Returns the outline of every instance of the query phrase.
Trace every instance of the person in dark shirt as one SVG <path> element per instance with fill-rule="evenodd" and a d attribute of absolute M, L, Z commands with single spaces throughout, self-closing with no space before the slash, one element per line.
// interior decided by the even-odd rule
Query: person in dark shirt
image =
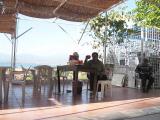
<path fill-rule="evenodd" d="M 154 79 L 152 75 L 153 70 L 151 64 L 150 66 L 149 62 L 147 58 L 144 58 L 142 64 L 140 64 L 136 67 L 135 72 L 139 74 L 139 76 L 142 81 L 142 91 L 145 92 L 149 92 L 149 90 L 150 90 L 152 85 L 154 81 Z M 148 79 L 148 83 L 147 81 Z"/>
<path fill-rule="evenodd" d="M 86 56 L 84 63 L 84 65 L 90 68 L 96 69 L 97 71 L 97 80 L 107 80 L 107 77 L 105 73 L 105 69 L 104 65 L 98 58 L 98 53 L 97 52 L 93 52 L 92 55 L 92 59 L 90 60 L 89 61 L 90 57 Z M 87 76 L 90 82 L 90 91 L 94 90 L 93 89 L 94 74 L 95 73 L 88 73 L 88 75 Z"/>

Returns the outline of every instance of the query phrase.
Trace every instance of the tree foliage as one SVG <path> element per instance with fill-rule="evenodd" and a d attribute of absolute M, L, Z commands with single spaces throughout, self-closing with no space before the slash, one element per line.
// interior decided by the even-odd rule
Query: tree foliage
<path fill-rule="evenodd" d="M 112 43 L 110 44 L 117 43 L 122 43 L 126 35 L 131 33 L 133 31 L 127 28 L 127 21 L 130 19 L 129 14 L 127 14 L 122 11 L 117 11 L 111 10 L 113 11 L 108 12 L 106 16 L 105 14 L 100 15 L 93 19 L 91 21 L 89 24 L 90 25 L 90 29 L 93 33 L 92 37 L 95 39 L 94 43 L 97 43 L 93 45 L 93 48 L 97 48 L 103 45 L 105 44 L 103 43 Z"/>
<path fill-rule="evenodd" d="M 136 2 L 136 6 L 138 6 L 133 10 L 135 14 L 136 21 L 140 24 L 144 26 L 149 26 L 153 27 L 160 28 L 160 0 L 140 0 Z"/>

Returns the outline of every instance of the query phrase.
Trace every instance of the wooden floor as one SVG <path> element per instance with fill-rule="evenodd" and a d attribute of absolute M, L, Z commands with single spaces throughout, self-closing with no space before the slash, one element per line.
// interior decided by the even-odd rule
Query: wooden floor
<path fill-rule="evenodd" d="M 91 97 L 91 93 L 86 91 L 86 86 L 84 85 L 83 87 L 82 94 L 78 96 L 75 98 L 72 97 L 71 86 L 69 86 L 65 89 L 64 93 L 58 94 L 57 94 L 54 90 L 52 95 L 48 97 L 47 90 L 43 92 L 43 88 L 41 93 L 42 94 L 33 92 L 33 88 L 30 84 L 26 88 L 26 93 L 25 100 L 26 101 L 22 102 L 21 95 L 21 87 L 17 85 L 14 85 L 10 90 L 9 95 L 9 99 L 8 103 L 2 104 L 0 107 L 0 119 L 7 120 L 14 120 L 25 119 L 29 120 L 36 119 L 65 119 L 66 116 L 73 119 L 75 118 L 77 119 L 84 118 L 81 116 L 93 116 L 117 111 L 121 110 L 134 109 L 139 109 L 147 107 L 159 106 L 160 104 L 160 89 L 156 89 L 152 90 L 148 93 L 142 93 L 139 89 L 127 88 L 113 86 L 112 90 L 113 89 L 112 95 L 111 97 L 110 92 L 107 93 L 105 97 L 101 97 L 100 93 L 99 96 L 95 99 Z"/>

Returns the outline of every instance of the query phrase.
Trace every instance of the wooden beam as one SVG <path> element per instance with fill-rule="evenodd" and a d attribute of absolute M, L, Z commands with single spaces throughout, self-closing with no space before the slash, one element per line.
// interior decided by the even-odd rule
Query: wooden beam
<path fill-rule="evenodd" d="M 16 8 L 16 6 L 17 0 L 4 0 L 4 6 L 7 7 L 12 8 Z"/>
<path fill-rule="evenodd" d="M 7 21 L 3 22 L 0 22 L 0 32 L 11 33 L 13 33 L 16 29 L 16 23 L 14 22 Z"/>
<path fill-rule="evenodd" d="M 16 31 L 15 30 L 14 28 L 1 28 L 0 26 L 0 33 L 7 33 L 12 34 Z"/>
<path fill-rule="evenodd" d="M 13 15 L 9 15 L 4 14 L 0 15 L 0 22 L 5 21 L 16 21 L 16 17 Z"/>
<path fill-rule="evenodd" d="M 58 10 L 69 0 L 64 0 L 53 10 L 53 14 L 55 14 L 57 11 Z"/>
<path fill-rule="evenodd" d="M 93 1 L 95 0 L 88 0 L 84 1 L 86 0 L 79 0 L 81 1 L 77 0 L 79 1 L 69 0 L 65 3 L 67 4 L 74 5 L 76 6 L 89 8 L 97 10 L 105 10 L 103 9 L 98 7 L 92 6 L 91 7 L 88 3 Z M 60 2 L 64 0 L 62 0 L 55 0 L 53 1 Z"/>
<path fill-rule="evenodd" d="M 78 6 L 82 7 L 91 8 L 97 10 L 101 10 L 102 11 L 107 9 L 117 4 L 118 4 L 124 0 L 107 0 L 103 1 L 97 0 L 99 1 L 95 0 L 69 0 L 65 3 Z M 64 0 L 53 0 L 57 2 L 61 2 Z"/>

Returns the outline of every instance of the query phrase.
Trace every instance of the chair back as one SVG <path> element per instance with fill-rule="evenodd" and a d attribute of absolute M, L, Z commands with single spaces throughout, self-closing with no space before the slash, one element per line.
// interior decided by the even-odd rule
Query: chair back
<path fill-rule="evenodd" d="M 12 82 L 14 80 L 18 81 L 16 80 L 22 81 L 26 81 L 27 76 L 31 66 L 30 67 L 26 69 L 26 68 L 23 67 L 21 70 L 13 70 L 15 71 L 11 70 L 10 72 L 10 76 Z"/>
<path fill-rule="evenodd" d="M 37 78 L 43 80 L 47 81 L 52 79 L 52 76 L 53 68 L 47 65 L 39 65 L 41 66 L 37 66 L 35 67 Z"/>
<path fill-rule="evenodd" d="M 24 71 L 24 75 L 25 79 L 28 77 L 29 73 L 30 69 L 31 71 L 31 66 L 27 67 L 29 68 L 24 68 L 21 64 L 22 71 Z"/>

